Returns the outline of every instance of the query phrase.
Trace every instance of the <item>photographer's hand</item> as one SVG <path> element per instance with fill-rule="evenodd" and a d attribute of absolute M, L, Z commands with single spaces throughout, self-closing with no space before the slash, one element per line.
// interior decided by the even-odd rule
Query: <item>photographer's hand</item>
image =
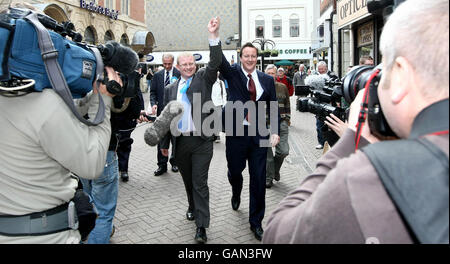
<path fill-rule="evenodd" d="M 330 128 L 340 137 L 342 136 L 345 131 L 348 127 L 348 123 L 346 122 L 344 122 L 333 114 L 330 114 L 330 115 L 326 117 L 325 124 Z"/>
<path fill-rule="evenodd" d="M 361 103 L 363 102 L 364 90 L 364 89 L 359 91 L 356 97 L 352 103 L 350 107 L 350 111 L 349 115 L 348 126 L 351 129 L 356 132 L 357 130 L 358 120 L 361 108 Z M 374 143 L 379 141 L 379 139 L 374 136 L 371 132 L 369 127 L 367 117 L 366 120 L 362 130 L 361 135 L 362 136 L 371 143 Z"/>

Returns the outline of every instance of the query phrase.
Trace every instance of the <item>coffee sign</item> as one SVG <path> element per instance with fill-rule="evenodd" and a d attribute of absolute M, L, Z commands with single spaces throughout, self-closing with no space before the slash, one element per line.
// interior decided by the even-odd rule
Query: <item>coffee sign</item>
<path fill-rule="evenodd" d="M 367 0 L 338 0 L 337 5 L 338 24 L 338 28 L 343 27 L 353 22 L 366 16 L 370 15 L 367 8 Z"/>

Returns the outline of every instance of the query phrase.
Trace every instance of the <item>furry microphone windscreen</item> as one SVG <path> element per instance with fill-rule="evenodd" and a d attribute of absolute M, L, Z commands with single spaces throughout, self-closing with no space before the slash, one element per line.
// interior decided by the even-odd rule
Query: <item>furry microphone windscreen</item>
<path fill-rule="evenodd" d="M 165 107 L 154 123 L 150 124 L 146 130 L 144 134 L 144 139 L 147 144 L 151 146 L 156 146 L 164 137 L 168 133 L 171 128 L 171 124 L 174 119 L 178 117 L 181 118 L 184 110 L 182 103 L 175 101 L 170 101 Z"/>
<path fill-rule="evenodd" d="M 325 87 L 325 82 L 329 80 L 329 77 L 326 75 L 309 75 L 305 80 L 305 84 L 309 86 L 314 90 L 323 91 L 324 85 Z"/>

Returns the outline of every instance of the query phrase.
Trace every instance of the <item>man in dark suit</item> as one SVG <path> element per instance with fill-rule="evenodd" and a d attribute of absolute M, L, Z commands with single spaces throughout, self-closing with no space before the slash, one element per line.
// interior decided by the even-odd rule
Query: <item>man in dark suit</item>
<path fill-rule="evenodd" d="M 216 82 L 218 69 L 222 59 L 222 53 L 219 38 L 219 30 L 220 22 L 218 18 L 212 18 L 208 25 L 210 48 L 210 60 L 206 68 L 203 68 L 196 72 L 196 65 L 194 56 L 189 53 L 183 53 L 178 56 L 177 63 L 181 73 L 181 78 L 176 82 L 166 87 L 164 97 L 164 105 L 174 100 L 181 102 L 184 106 L 184 112 L 177 129 L 171 129 L 171 133 L 176 139 L 176 146 L 175 159 L 179 167 L 182 176 L 186 191 L 189 205 L 186 215 L 188 220 L 195 220 L 197 226 L 195 240 L 199 243 L 205 243 L 207 239 L 205 228 L 209 227 L 210 218 L 209 203 L 209 191 L 207 183 L 209 167 L 213 154 L 214 131 L 209 127 L 202 127 L 204 120 L 214 113 L 214 105 L 211 100 L 212 85 Z M 168 155 L 168 135 L 162 140 L 161 147 L 163 155 Z M 205 103 L 210 104 L 211 111 L 203 113 L 202 109 L 206 107 Z"/>
<path fill-rule="evenodd" d="M 240 55 L 242 66 L 235 64 L 231 66 L 223 55 L 219 70 L 228 83 L 228 102 L 224 110 L 225 112 L 226 154 L 228 165 L 228 178 L 232 188 L 232 197 L 231 202 L 233 210 L 238 210 L 240 203 L 240 198 L 243 182 L 242 172 L 245 168 L 247 159 L 249 164 L 250 184 L 250 208 L 249 217 L 250 227 L 256 239 L 261 240 L 263 234 L 262 221 L 265 211 L 265 193 L 267 145 L 263 145 L 262 140 L 268 140 L 270 135 L 270 146 L 276 146 L 279 141 L 279 122 L 278 105 L 273 77 L 256 70 L 258 48 L 247 42 L 241 49 Z M 267 113 L 277 113 L 277 120 L 271 120 L 270 133 L 267 128 L 265 116 L 258 118 L 259 108 L 264 107 L 263 101 L 267 107 Z M 244 104 L 248 102 L 254 102 L 256 111 L 243 110 L 240 103 Z M 243 137 L 236 134 L 238 130 L 244 131 Z M 233 123 L 226 121 L 231 114 Z M 244 111 L 244 115 L 237 115 L 239 111 Z M 261 113 L 266 113 L 263 108 Z"/>
<path fill-rule="evenodd" d="M 155 114 L 159 116 L 161 112 L 163 107 L 164 93 L 164 88 L 168 85 L 173 82 L 180 77 L 180 72 L 174 66 L 173 68 L 174 56 L 171 54 L 164 54 L 162 58 L 164 70 L 158 71 L 154 76 L 152 80 L 150 91 L 150 105 L 151 109 L 147 110 L 153 115 Z M 157 155 L 158 165 L 158 169 L 154 173 L 155 176 L 159 176 L 167 172 L 167 164 L 168 160 L 171 163 L 173 172 L 178 172 L 178 168 L 174 158 L 174 155 L 176 147 L 175 143 L 173 139 L 171 139 L 172 145 L 172 151 L 171 155 L 170 160 L 165 156 L 161 154 L 161 146 L 162 145 L 158 144 L 158 151 Z"/>

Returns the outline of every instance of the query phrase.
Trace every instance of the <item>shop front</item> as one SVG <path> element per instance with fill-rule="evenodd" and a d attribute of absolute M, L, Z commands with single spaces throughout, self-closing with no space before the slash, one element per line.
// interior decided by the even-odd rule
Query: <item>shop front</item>
<path fill-rule="evenodd" d="M 355 66 L 359 64 L 359 59 L 363 56 L 371 56 L 374 60 L 375 65 L 381 63 L 381 56 L 379 53 L 379 40 L 384 23 L 383 22 L 383 17 L 381 16 L 370 13 L 368 9 L 368 0 L 338 0 L 336 14 L 337 12 L 338 34 L 338 47 L 339 51 L 338 56 L 339 72 L 341 76 L 345 74 L 349 66 Z"/>
<path fill-rule="evenodd" d="M 114 40 L 132 48 L 137 52 L 141 52 L 146 53 L 151 51 L 154 45 L 154 39 L 152 33 L 147 31 L 145 23 L 132 19 L 127 16 L 121 16 L 120 11 L 107 8 L 100 4 L 97 4 L 93 1 L 86 0 L 74 1 L 53 1 L 49 0 L 44 3 L 33 3 L 35 7 L 54 19 L 59 23 L 69 21 L 73 23 L 76 31 L 83 36 L 83 42 L 95 45 L 104 43 L 110 40 Z"/>

